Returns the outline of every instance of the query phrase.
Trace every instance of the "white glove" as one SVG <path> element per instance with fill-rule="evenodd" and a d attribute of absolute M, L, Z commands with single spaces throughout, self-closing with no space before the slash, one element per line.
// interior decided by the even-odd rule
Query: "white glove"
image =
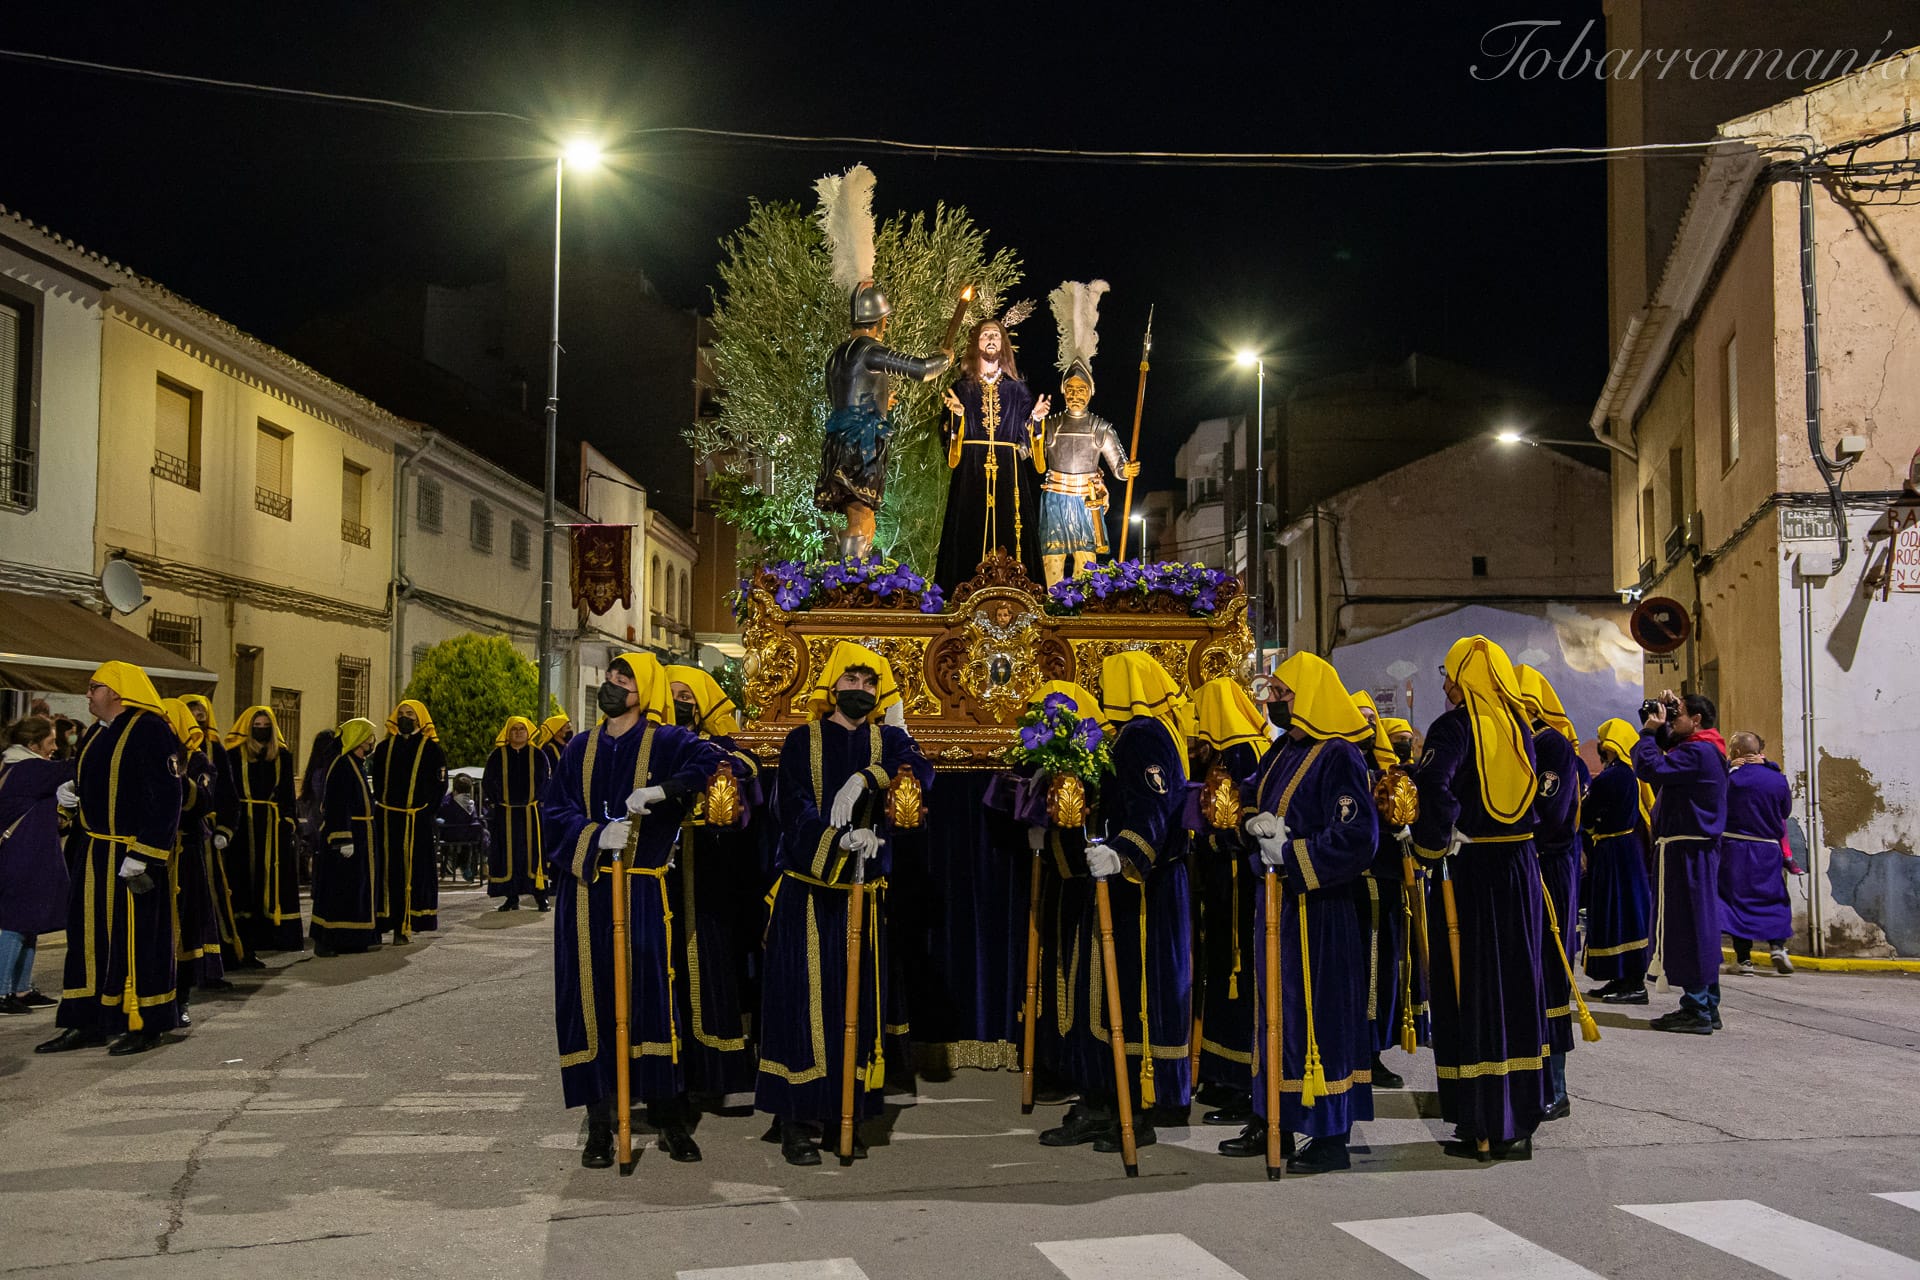
<path fill-rule="evenodd" d="M 1285 828 L 1282 820 L 1276 813 L 1260 812 L 1249 816 L 1245 821 L 1244 826 L 1245 833 L 1257 840 L 1266 840 L 1281 835 Z"/>
<path fill-rule="evenodd" d="M 883 724 L 905 729 L 906 723 L 904 708 L 904 700 L 898 700 L 888 705 L 883 714 Z"/>
<path fill-rule="evenodd" d="M 1085 857 L 1089 871 L 1095 878 L 1104 879 L 1117 875 L 1121 872 L 1122 862 L 1120 855 L 1104 843 L 1096 841 L 1088 844 L 1085 850 Z"/>
<path fill-rule="evenodd" d="M 223 834 L 215 834 L 212 841 L 214 849 L 223 851 L 229 845 L 229 840 L 227 836 Z"/>
<path fill-rule="evenodd" d="M 1470 840 L 1456 827 L 1452 830 L 1449 844 L 1444 856 L 1452 856 L 1458 853 Z"/>
<path fill-rule="evenodd" d="M 122 879 L 132 879 L 144 872 L 144 863 L 140 859 L 130 856 L 123 858 L 118 871 L 118 877 Z"/>
<path fill-rule="evenodd" d="M 1410 825 L 1402 825 L 1392 832 L 1393 837 L 1400 845 L 1405 852 L 1411 852 L 1413 843 Z"/>
<path fill-rule="evenodd" d="M 1030 850 L 1037 853 L 1044 848 L 1046 837 L 1046 829 L 1041 827 L 1028 827 L 1027 840 Z"/>
<path fill-rule="evenodd" d="M 840 838 L 840 846 L 864 861 L 877 855 L 881 846 L 881 839 L 877 833 L 868 828 L 857 828 L 846 831 Z"/>
<path fill-rule="evenodd" d="M 336 846 L 336 851 L 342 858 L 352 858 L 357 852 L 356 846 L 350 842 Z"/>
<path fill-rule="evenodd" d="M 77 789 L 70 780 L 59 785 L 56 792 L 57 807 L 63 809 L 75 809 L 78 805 Z"/>
<path fill-rule="evenodd" d="M 666 793 L 664 787 L 654 786 L 644 786 L 634 790 L 626 800 L 626 809 L 630 816 L 640 817 L 648 815 L 652 806 L 665 799 Z"/>
<path fill-rule="evenodd" d="M 631 828 L 631 823 L 625 819 L 608 823 L 602 827 L 598 840 L 598 847 L 603 850 L 622 850 L 626 845 Z"/>
<path fill-rule="evenodd" d="M 829 825 L 838 828 L 847 827 L 852 821 L 856 805 L 867 789 L 867 780 L 865 775 L 857 773 L 848 778 L 836 794 L 830 809 Z"/>

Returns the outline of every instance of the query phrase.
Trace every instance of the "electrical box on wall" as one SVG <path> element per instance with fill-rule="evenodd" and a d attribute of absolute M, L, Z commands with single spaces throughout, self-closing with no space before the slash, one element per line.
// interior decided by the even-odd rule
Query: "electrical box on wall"
<path fill-rule="evenodd" d="M 1807 579 L 1830 577 L 1837 570 L 1837 553 L 1831 550 L 1813 551 L 1799 551 L 1794 558 L 1795 573 L 1800 577 Z"/>

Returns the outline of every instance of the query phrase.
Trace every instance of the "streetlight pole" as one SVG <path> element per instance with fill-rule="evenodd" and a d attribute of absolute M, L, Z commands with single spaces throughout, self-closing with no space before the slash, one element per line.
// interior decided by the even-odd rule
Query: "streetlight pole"
<path fill-rule="evenodd" d="M 1267 611 L 1265 596 L 1265 574 L 1263 540 L 1265 483 L 1264 468 L 1264 357 L 1251 351 L 1241 351 L 1236 358 L 1238 365 L 1256 369 L 1256 428 L 1253 458 L 1249 469 L 1253 477 L 1253 496 L 1249 511 L 1248 609 L 1258 665 L 1265 660 Z"/>
<path fill-rule="evenodd" d="M 554 557 L 553 542 L 556 526 L 557 413 L 557 382 L 560 353 L 560 309 L 562 218 L 564 182 L 569 159 L 577 169 L 590 169 L 600 162 L 600 149 L 590 141 L 574 140 L 555 157 L 554 242 L 551 315 L 547 394 L 544 412 L 545 437 L 541 607 L 537 657 L 537 721 L 546 719 L 552 690 Z"/>

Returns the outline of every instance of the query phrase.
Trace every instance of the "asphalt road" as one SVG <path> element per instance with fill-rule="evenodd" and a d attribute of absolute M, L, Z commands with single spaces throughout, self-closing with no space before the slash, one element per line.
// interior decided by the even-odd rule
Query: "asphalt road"
<path fill-rule="evenodd" d="M 194 1028 L 158 1052 L 123 1060 L 93 1050 L 48 1058 L 29 1051 L 52 1030 L 47 1012 L 0 1020 L 0 1275 L 118 1277 L 697 1276 L 702 1280 L 901 1279 L 963 1275 L 1087 1279 L 1430 1276 L 1436 1280 L 1611 1276 L 1920 1278 L 1920 978 L 1815 974 L 1725 980 L 1725 1032 L 1706 1039 L 1649 1032 L 1644 1011 L 1602 1014 L 1605 1041 L 1576 1051 L 1570 1069 L 1574 1115 L 1542 1131 L 1532 1162 L 1478 1167 L 1440 1155 L 1429 1058 L 1405 1063 L 1408 1091 L 1377 1094 L 1380 1119 L 1360 1129 L 1352 1173 L 1267 1183 L 1259 1164 L 1211 1154 L 1221 1129 L 1164 1130 L 1135 1181 L 1121 1178 L 1118 1157 L 1040 1148 L 1032 1136 L 1052 1115 L 1019 1116 L 1015 1075 L 971 1072 L 921 1084 L 854 1168 L 790 1169 L 760 1137 L 764 1117 L 703 1119 L 704 1163 L 678 1166 L 649 1149 L 630 1179 L 578 1168 L 582 1118 L 561 1108 L 552 1041 L 549 916 L 493 913 L 472 890 L 447 893 L 439 935 L 360 958 L 281 957 L 227 995 L 196 1004 Z M 40 985 L 57 990 L 59 951 L 42 954 Z"/>

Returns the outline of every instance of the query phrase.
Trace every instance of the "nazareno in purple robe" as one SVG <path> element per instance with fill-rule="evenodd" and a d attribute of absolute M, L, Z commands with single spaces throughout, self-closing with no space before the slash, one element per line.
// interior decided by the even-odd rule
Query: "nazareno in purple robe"
<path fill-rule="evenodd" d="M 1647 969 L 1652 908 L 1637 781 L 1630 764 L 1617 760 L 1605 766 L 1589 788 L 1581 813 L 1590 848 L 1584 896 L 1588 916 L 1584 965 L 1587 975 L 1595 980 L 1639 983 Z"/>
<path fill-rule="evenodd" d="M 1652 735 L 1644 732 L 1632 751 L 1636 775 L 1656 790 L 1652 831 L 1655 848 L 1655 913 L 1649 974 L 1659 980 L 1662 991 L 1670 984 L 1691 992 L 1717 984 L 1721 956 L 1718 886 L 1721 835 L 1725 827 L 1728 766 L 1716 735 L 1696 734 L 1664 750 Z"/>
<path fill-rule="evenodd" d="M 1559 942 L 1543 918 L 1541 974 L 1553 1051 L 1568 1052 L 1579 1038 L 1574 1031 L 1569 961 L 1576 945 L 1573 934 L 1578 918 L 1579 863 L 1579 810 L 1583 768 L 1571 742 L 1557 729 L 1541 724 L 1534 729 L 1534 747 L 1539 788 L 1535 803 L 1534 843 L 1545 889 L 1550 897 L 1558 924 Z"/>
<path fill-rule="evenodd" d="M 1230 830 L 1213 827 L 1198 813 L 1191 824 L 1199 836 L 1196 853 L 1201 930 L 1198 946 L 1203 978 L 1196 993 L 1201 1031 L 1199 1082 L 1248 1092 L 1252 1087 L 1256 995 L 1255 974 L 1261 955 L 1256 913 L 1261 879 L 1250 871 L 1246 859 L 1251 844 L 1237 826 Z M 1236 743 L 1220 755 L 1222 765 L 1239 786 L 1242 808 L 1256 803 L 1261 751 L 1250 743 Z"/>
<path fill-rule="evenodd" d="M 1792 805 L 1791 790 L 1778 765 L 1769 760 L 1732 768 L 1728 782 L 1726 826 L 1722 836 L 1717 890 L 1723 931 L 1735 937 L 1773 942 L 1792 937 L 1792 910 L 1785 883 L 1785 854 L 1782 842 Z"/>
<path fill-rule="evenodd" d="M 1437 719 L 1426 736 L 1425 753 L 1414 772 L 1421 814 L 1412 828 L 1417 855 L 1430 866 L 1427 907 L 1432 993 L 1433 1045 L 1442 1118 L 1455 1124 L 1460 1137 L 1506 1142 L 1531 1134 L 1548 1104 L 1550 1087 L 1543 1060 L 1551 1050 L 1541 970 L 1545 930 L 1539 864 L 1533 844 L 1531 812 L 1512 824 L 1496 821 L 1483 806 L 1467 712 L 1456 706 Z M 1455 988 L 1444 904 L 1446 879 L 1450 877 L 1459 911 L 1460 984 Z M 1468 840 L 1452 857 L 1442 858 L 1457 828 Z M 1522 729 L 1530 758 L 1532 738 Z"/>
<path fill-rule="evenodd" d="M 1282 814 L 1289 836 L 1279 882 L 1283 905 L 1279 929 L 1281 980 L 1281 1124 L 1284 1130 L 1314 1137 L 1345 1138 L 1355 1121 L 1373 1120 L 1371 1073 L 1373 1034 L 1367 1011 L 1370 940 L 1354 907 L 1354 887 L 1377 853 L 1378 823 L 1366 761 L 1359 748 L 1347 740 L 1296 740 L 1288 735 L 1272 745 L 1262 762 L 1258 806 L 1262 812 Z M 1252 1092 L 1256 1114 L 1266 1115 L 1265 923 L 1269 906 L 1262 891 L 1256 917 L 1257 952 L 1254 1039 L 1257 1060 Z M 1311 986 L 1312 1028 L 1326 1091 L 1309 1106 L 1302 1103 L 1308 1044 L 1307 985 Z M 1256 852 L 1248 861 L 1253 874 L 1264 878 L 1266 867 Z"/>

